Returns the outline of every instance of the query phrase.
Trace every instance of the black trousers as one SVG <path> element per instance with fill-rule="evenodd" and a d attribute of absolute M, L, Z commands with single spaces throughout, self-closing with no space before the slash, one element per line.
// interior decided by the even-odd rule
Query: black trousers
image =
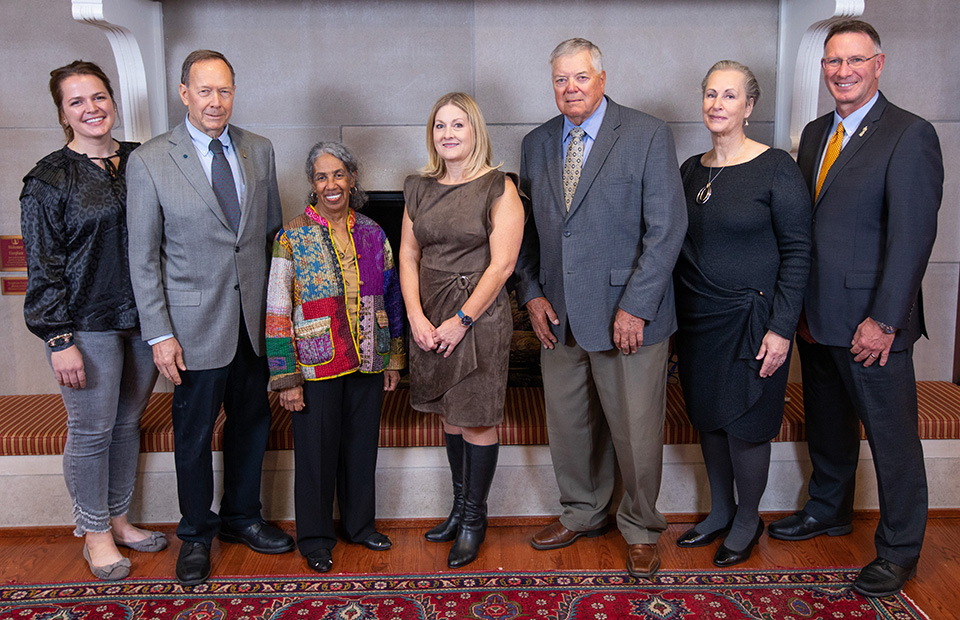
<path fill-rule="evenodd" d="M 360 542 L 375 531 L 375 479 L 381 409 L 383 397 L 383 374 L 353 373 L 340 377 L 304 383 L 305 409 L 292 413 L 295 456 L 295 511 L 298 548 L 304 556 L 322 549 L 332 549 L 337 542 L 333 519 L 334 491 L 337 497 L 343 533 L 349 541 Z"/>
<path fill-rule="evenodd" d="M 183 383 L 175 387 L 172 410 L 174 430 L 174 449 L 181 519 L 177 529 L 177 536 L 185 541 L 211 543 L 218 531 L 222 521 L 237 529 L 258 522 L 261 517 L 260 491 L 263 459 L 271 422 L 271 414 L 267 391 L 269 373 L 266 358 L 257 356 L 252 347 L 241 314 L 239 343 L 233 361 L 224 368 L 179 372 Z M 214 487 L 211 444 L 214 426 L 222 404 L 226 417 L 223 433 L 223 492 L 220 504 L 219 516 L 211 510 Z"/>
<path fill-rule="evenodd" d="M 848 348 L 805 343 L 799 338 L 797 342 L 802 364 L 804 403 L 808 443 L 813 469 L 809 485 L 809 499 L 804 510 L 818 520 L 831 525 L 850 522 L 852 515 L 860 443 L 858 421 L 863 423 L 878 480 L 880 519 L 875 536 L 876 555 L 902 566 L 911 566 L 919 557 L 925 530 L 928 504 L 927 487 L 922 448 L 918 431 L 918 408 L 912 349 L 890 353 L 887 363 L 883 368 L 876 362 L 867 368 L 855 361 Z"/>

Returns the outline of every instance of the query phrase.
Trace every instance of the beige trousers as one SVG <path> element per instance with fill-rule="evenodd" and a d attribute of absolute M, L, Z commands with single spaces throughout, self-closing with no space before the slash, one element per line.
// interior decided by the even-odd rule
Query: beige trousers
<path fill-rule="evenodd" d="M 615 469 L 618 463 L 624 487 L 624 494 L 617 511 L 617 525 L 627 544 L 655 543 L 668 524 L 656 507 L 661 478 L 668 350 L 668 341 L 641 347 L 636 354 L 626 355 L 615 349 L 601 352 L 587 352 L 569 339 L 567 345 L 557 344 L 554 349 L 543 349 L 541 354 L 549 443 L 562 506 L 561 523 L 570 530 L 583 531 L 597 529 L 606 523 L 615 484 Z"/>

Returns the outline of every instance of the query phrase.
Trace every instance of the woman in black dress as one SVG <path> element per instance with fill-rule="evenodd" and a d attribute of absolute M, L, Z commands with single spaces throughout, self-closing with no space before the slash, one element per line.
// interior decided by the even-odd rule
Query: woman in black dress
<path fill-rule="evenodd" d="M 781 426 L 792 339 L 799 317 L 810 264 L 810 198 L 797 165 L 787 153 L 748 139 L 743 129 L 760 95 L 758 83 L 749 68 L 733 61 L 721 61 L 712 66 L 703 81 L 703 121 L 710 131 L 714 149 L 686 160 L 681 168 L 688 208 L 689 227 L 675 272 L 678 324 L 676 339 L 680 375 L 688 414 L 699 434 L 711 492 L 710 516 L 677 538 L 678 547 L 702 547 L 727 534 L 713 559 L 716 566 L 730 566 L 745 561 L 765 528 L 757 510 L 767 481 L 772 441 Z"/>
<path fill-rule="evenodd" d="M 124 174 L 128 156 L 138 144 L 113 140 L 111 133 L 117 112 L 109 79 L 96 64 L 79 60 L 51 72 L 50 89 L 68 144 L 45 157 L 26 175 L 21 196 L 21 226 L 28 263 L 28 285 L 23 309 L 28 328 L 46 343 L 48 356 L 67 411 L 67 435 L 63 460 L 64 478 L 73 503 L 76 536 L 84 537 L 83 554 L 94 576 L 111 581 L 127 576 L 132 563 L 118 551 L 118 546 L 149 552 L 160 551 L 168 545 L 164 533 L 145 531 L 130 524 L 126 514 L 132 499 L 140 446 L 139 420 L 149 400 L 157 375 L 150 346 L 141 339 L 137 311 L 129 276 Z"/>

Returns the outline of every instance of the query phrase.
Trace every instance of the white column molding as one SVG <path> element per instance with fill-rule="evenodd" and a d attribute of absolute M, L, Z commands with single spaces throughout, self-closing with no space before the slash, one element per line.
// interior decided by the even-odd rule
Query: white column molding
<path fill-rule="evenodd" d="M 816 117 L 821 79 L 820 64 L 824 40 L 831 24 L 839 19 L 863 15 L 865 0 L 780 0 L 778 77 L 774 143 L 777 147 L 795 153 L 799 145 L 800 135 L 804 126 Z"/>
<path fill-rule="evenodd" d="M 162 5 L 152 0 L 72 0 L 72 16 L 77 21 L 84 22 L 102 29 L 109 41 L 114 54 L 119 74 L 119 103 L 125 140 L 142 142 L 167 129 L 166 80 L 163 48 Z"/>

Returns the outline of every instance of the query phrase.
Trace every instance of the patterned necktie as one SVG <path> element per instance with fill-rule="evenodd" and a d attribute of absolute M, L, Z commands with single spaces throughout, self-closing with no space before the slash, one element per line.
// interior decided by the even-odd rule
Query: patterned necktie
<path fill-rule="evenodd" d="M 837 158 L 841 150 L 844 133 L 844 128 L 841 122 L 832 136 L 827 146 L 825 157 L 818 177 L 815 194 L 815 202 L 818 197 L 826 176 L 829 170 Z"/>
<path fill-rule="evenodd" d="M 583 160 L 584 145 L 583 141 L 584 131 L 581 127 L 573 127 L 570 132 L 572 138 L 568 146 L 563 173 L 563 180 L 564 198 L 566 210 L 569 211 L 578 183 L 580 177 Z"/>
<path fill-rule="evenodd" d="M 211 181 L 212 187 L 223 212 L 226 217 L 231 228 L 235 233 L 238 231 L 241 213 L 237 193 L 236 186 L 230 165 L 223 152 L 223 146 L 219 139 L 212 139 L 208 148 L 214 154 L 211 170 Z"/>

